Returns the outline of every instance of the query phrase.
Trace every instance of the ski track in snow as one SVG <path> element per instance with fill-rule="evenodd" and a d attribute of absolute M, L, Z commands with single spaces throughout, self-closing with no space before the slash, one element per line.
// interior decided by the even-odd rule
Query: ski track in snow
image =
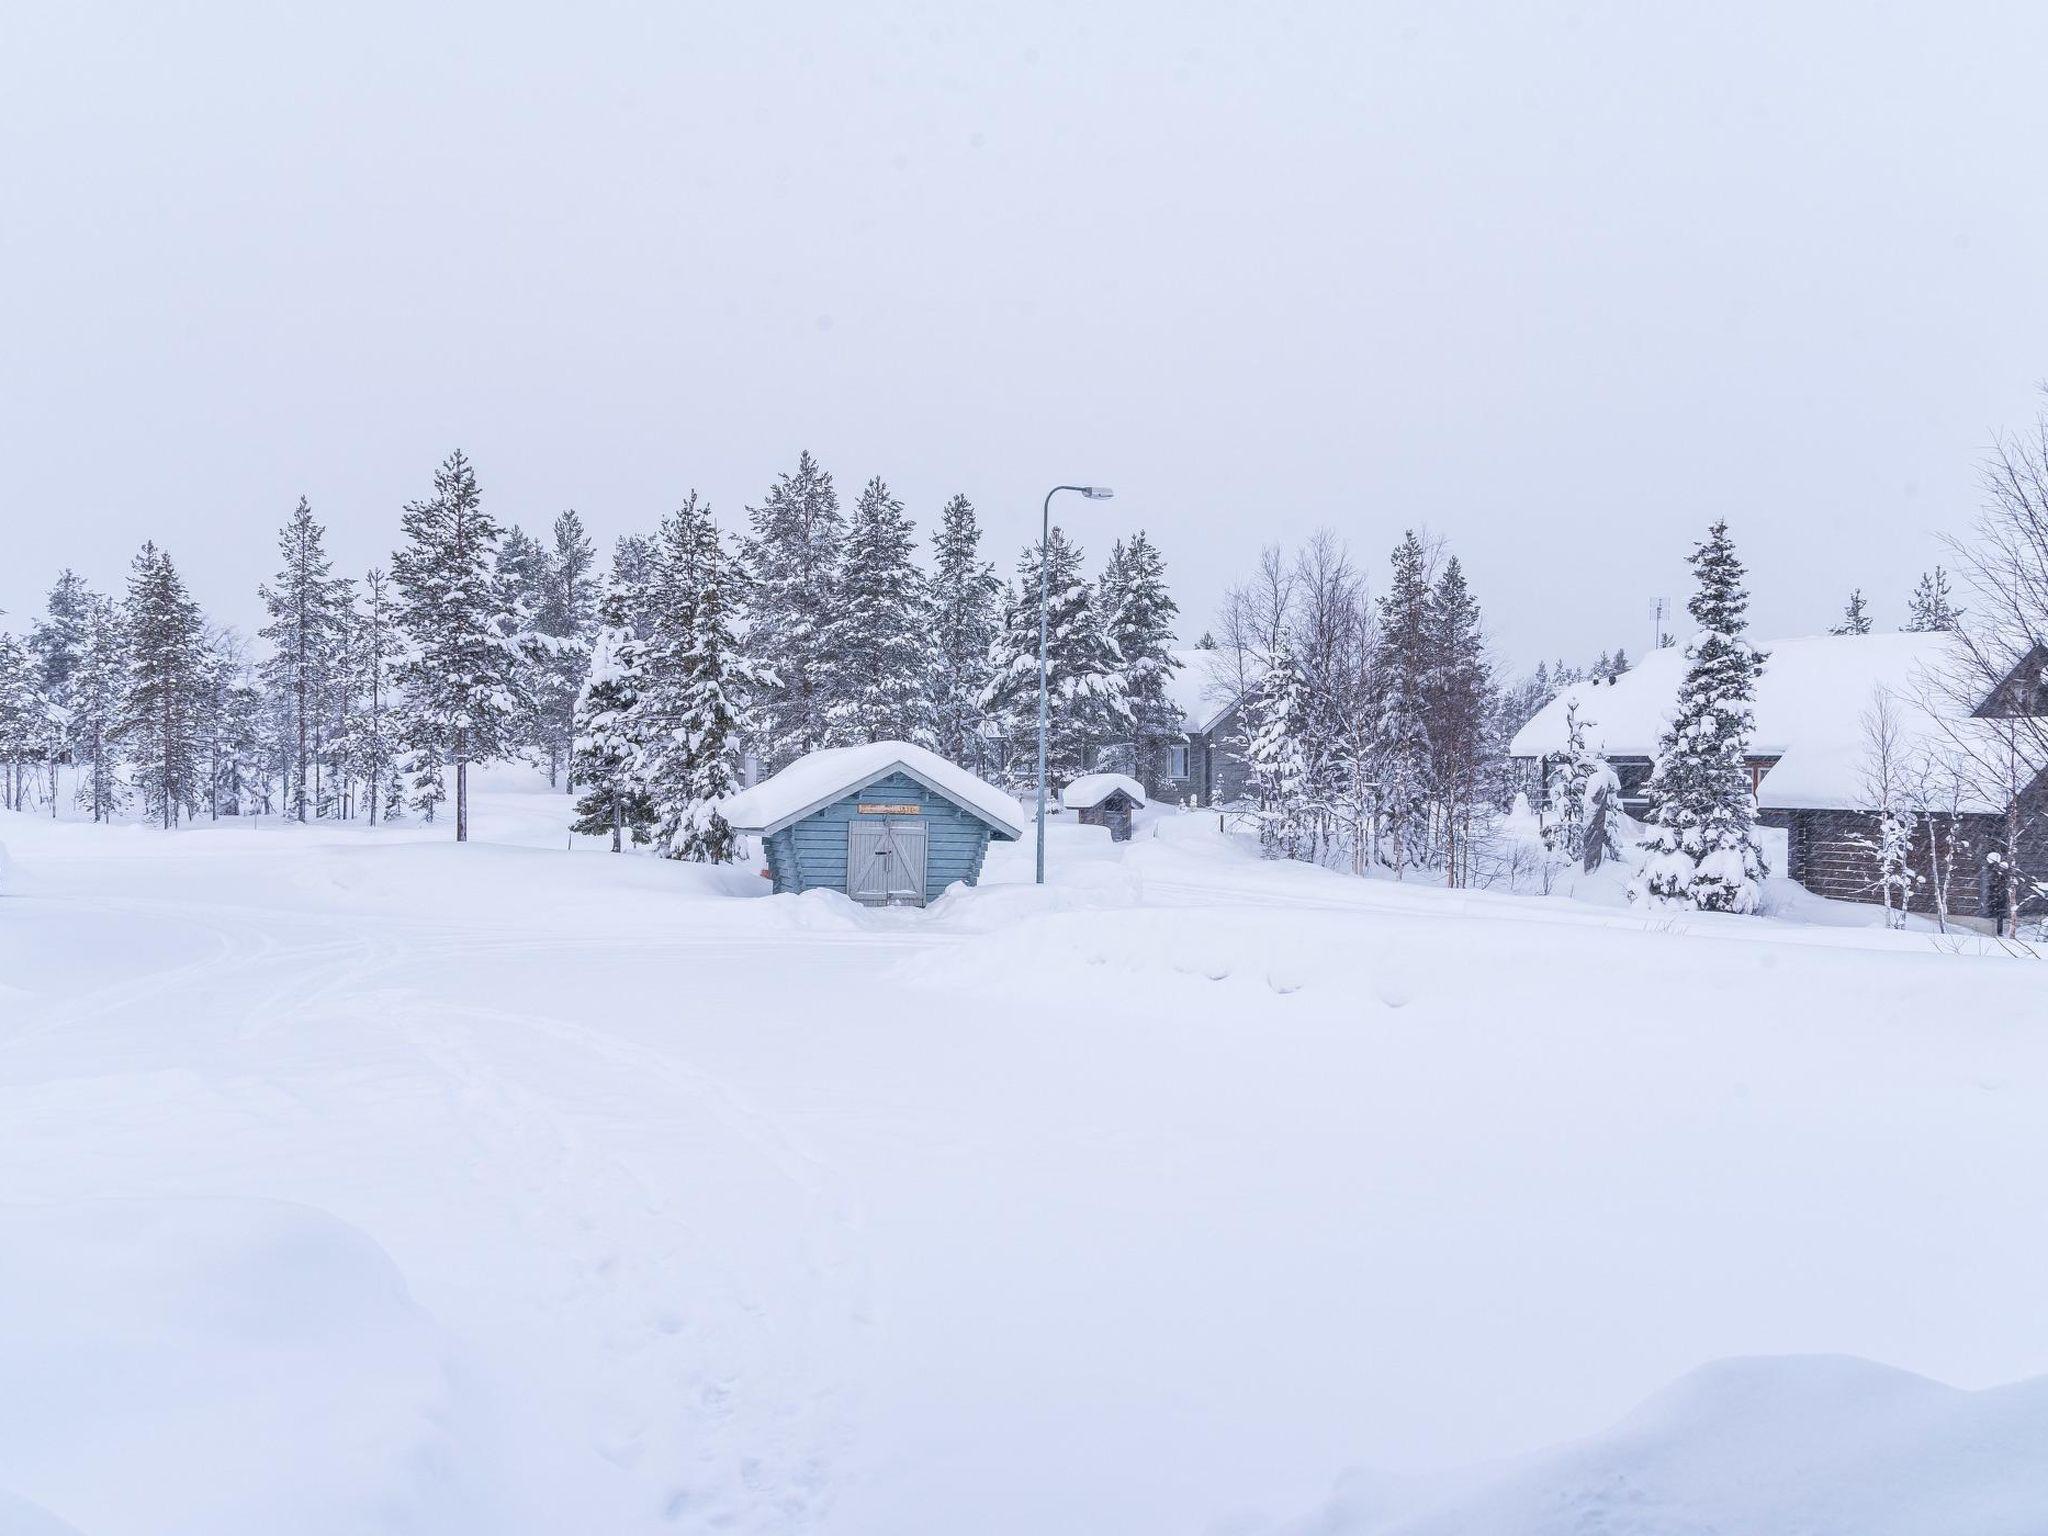
<path fill-rule="evenodd" d="M 1135 1413 L 1164 1416 L 1142 1379 L 1192 1338 L 1150 1328 L 1147 1289 L 1212 1259 L 1267 1284 L 1253 1242 L 1315 1236 L 1289 1263 L 1306 1275 L 1367 1256 L 1357 1284 L 1414 1302 L 1433 1282 L 1414 1254 L 1314 1235 L 1327 1147 L 1378 1166 L 1342 1197 L 1395 1236 L 1422 1233 L 1488 1263 L 1534 1240 L 1477 1147 L 1435 1143 L 1444 1168 L 1408 1188 L 1392 1132 L 1346 1134 L 1336 1085 L 1303 1085 L 1305 1140 L 1291 1154 L 1303 1203 L 1266 1211 L 1262 1170 L 1201 1145 L 1238 1115 L 1334 1038 L 1374 1039 L 1380 1013 L 1421 996 L 1404 935 L 1581 931 L 1573 949 L 1643 968 L 1642 935 L 1816 949 L 1824 978 L 1856 948 L 1925 954 L 1920 940 L 1863 930 L 1686 920 L 1347 880 L 1260 865 L 1189 817 L 1116 854 L 1090 843 L 1051 893 L 1002 884 L 919 917 L 672 893 L 635 861 L 489 865 L 491 846 L 389 862 L 344 838 L 289 849 L 171 841 L 145 857 L 51 849 L 6 906 L 111 935 L 172 936 L 175 957 L 109 947 L 104 981 L 75 966 L 0 997 L 0 1186 L 20 1200 L 265 1198 L 318 1206 L 388 1251 L 422 1307 L 453 1336 L 491 1408 L 476 1452 L 509 1511 L 490 1536 L 567 1531 L 952 1532 L 997 1475 L 1036 1501 L 982 1514 L 988 1530 L 1129 1529 L 1149 1484 L 1178 1482 Z M 994 1123 L 899 1114 L 910 1075 L 841 1083 L 828 1055 L 815 1082 L 786 1083 L 806 1025 L 827 1025 L 843 998 L 901 983 L 911 987 L 910 1051 L 959 1048 L 966 1005 L 997 1010 L 988 1056 L 951 1062 L 953 1091 L 1013 1072 L 1033 1114 L 993 1095 Z M 1031 1341 L 1117 1241 L 1118 1200 L 1160 1200 L 1130 1241 L 1163 1249 L 1107 1286 L 1137 1341 L 1127 1364 L 1049 1359 L 1045 1403 L 947 1358 L 962 1319 L 907 1316 L 943 1285 L 986 1285 L 1018 1307 L 1021 1347 L 1007 1352 L 1010 1317 L 990 1312 L 991 1370 L 1032 1371 Z M 1253 1027 L 1303 1019 L 1278 1058 L 1218 1057 L 1277 1077 L 1243 1085 L 1167 1073 L 1159 1121 L 1114 1097 L 1115 1074 L 1141 1078 L 1175 1041 L 1202 1059 L 1231 1010 L 1210 1000 L 1232 969 L 1291 997 Z M 1087 1035 L 1016 1035 L 1038 997 L 1116 1011 L 1132 1033 L 1098 1062 L 1062 1058 Z M 1382 1067 L 1414 1091 L 1494 1105 L 1492 1081 L 1398 1053 L 1329 1060 Z M 1076 1440 L 988 1447 L 956 1474 L 917 1434 L 1040 1432 L 1043 1412 Z M 1433 1223 L 1435 1177 L 1502 1226 L 1499 1251 Z M 1255 1517 L 1212 1508 L 1214 1530 L 1256 1531 L 1316 1503 L 1293 1470 Z M 1295 917 L 1313 942 L 1361 914 L 1391 921 L 1359 936 L 1361 956 L 1288 957 Z M 1748 1063 L 1733 1093 L 1680 1111 L 1774 1135 L 1773 1109 L 1749 1105 Z M 1581 1153 L 1553 1154 L 1538 1131 L 1535 1191 L 1634 1126 L 1627 1104 Z M 905 1220 L 939 1226 L 986 1201 L 995 1209 L 951 1251 L 902 1241 Z M 1187 1410 L 1262 1416 L 1256 1398 L 1232 1410 L 1193 1351 Z M 1636 1536 L 1627 1496 L 1593 1493 L 1579 1509 L 1597 1528 Z M 941 1164 L 939 1181 L 911 1196 L 874 1180 L 906 1156 Z M 994 1277 L 1006 1244 L 1089 1244 L 1035 1255 L 1047 1274 Z M 1119 986 L 1210 986 L 1184 1018 Z M 1397 1034 L 1484 1025 L 1424 1008 L 1398 1014 Z M 775 1027 L 760 1065 L 732 1045 L 754 1009 Z M 1995 1094 L 2018 1068 L 1990 1055 L 1976 1088 Z M 1640 1191 L 1624 1177 L 1590 1196 L 1628 1210 Z M 1098 1524 L 1092 1494 L 1123 1497 L 1123 1525 Z M 1209 1247 L 1210 1220 L 1224 1221 L 1237 1250 Z M 580 885 L 521 885 L 556 866 Z M 892 1204 L 885 1240 L 865 1205 Z M 1477 1293 L 1449 1299 L 1487 1325 Z M 1112 955 L 1137 977 L 1098 979 Z M 1086 1443 L 1105 1424 L 1131 1445 Z M 1077 1485 L 1059 1500 L 1063 1456 Z M 208 880 L 214 860 L 243 876 Z"/>

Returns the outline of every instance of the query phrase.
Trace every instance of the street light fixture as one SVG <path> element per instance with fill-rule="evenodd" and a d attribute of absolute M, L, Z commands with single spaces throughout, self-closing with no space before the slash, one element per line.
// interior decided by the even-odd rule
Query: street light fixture
<path fill-rule="evenodd" d="M 1047 493 L 1043 503 L 1040 554 L 1040 639 L 1038 665 L 1039 698 L 1038 703 L 1036 844 L 1035 884 L 1045 884 L 1045 842 L 1048 753 L 1049 706 L 1047 661 L 1049 566 L 1048 556 L 1050 501 L 1060 491 L 1074 491 L 1091 500 L 1108 500 L 1115 494 L 1111 488 L 1099 486 L 1059 485 Z"/>

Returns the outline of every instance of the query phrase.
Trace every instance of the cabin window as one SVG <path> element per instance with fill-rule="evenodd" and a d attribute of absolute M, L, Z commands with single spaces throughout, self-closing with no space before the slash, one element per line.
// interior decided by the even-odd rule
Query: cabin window
<path fill-rule="evenodd" d="M 1188 763 L 1189 749 L 1185 744 L 1169 746 L 1168 751 L 1169 776 L 1176 779 L 1186 779 L 1188 775 Z"/>

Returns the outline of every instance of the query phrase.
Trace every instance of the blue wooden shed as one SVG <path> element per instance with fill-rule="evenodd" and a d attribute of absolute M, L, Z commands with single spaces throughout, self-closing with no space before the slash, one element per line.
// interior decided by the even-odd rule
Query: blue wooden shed
<path fill-rule="evenodd" d="M 906 742 L 892 741 L 814 752 L 725 801 L 720 810 L 734 831 L 760 837 L 776 893 L 832 888 L 866 904 L 923 906 L 955 882 L 977 883 L 990 838 L 1015 842 L 1024 832 L 1016 799 L 927 749 Z"/>

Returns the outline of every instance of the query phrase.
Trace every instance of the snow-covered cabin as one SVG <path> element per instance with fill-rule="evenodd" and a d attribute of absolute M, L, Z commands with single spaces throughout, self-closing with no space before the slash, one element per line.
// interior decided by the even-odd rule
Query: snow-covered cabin
<path fill-rule="evenodd" d="M 1144 788 L 1137 780 L 1127 775 L 1115 773 L 1096 773 L 1082 776 L 1069 783 L 1062 792 L 1062 807 L 1075 814 L 1082 824 L 1107 827 L 1114 842 L 1130 840 L 1134 812 L 1148 804 Z"/>
<path fill-rule="evenodd" d="M 1017 841 L 1024 827 L 1018 803 L 1010 795 L 923 747 L 898 740 L 813 752 L 721 803 L 721 812 L 735 831 L 760 838 L 776 893 L 835 889 L 865 904 L 923 906 L 956 882 L 977 883 L 989 840 Z"/>
<path fill-rule="evenodd" d="M 1878 901 L 1874 799 L 1869 783 L 1872 754 L 1866 718 L 1880 692 L 1889 698 L 1905 755 L 1928 762 L 1953 761 L 1978 736 L 1989 742 L 1993 716 L 2048 716 L 2048 689 L 2023 685 L 2048 665 L 2039 651 L 1972 709 L 1951 636 L 1939 632 L 1806 637 L 1755 642 L 1768 655 L 1758 685 L 1748 763 L 1762 822 L 1787 832 L 1787 874 L 1821 894 L 1845 900 Z M 1647 810 L 1646 789 L 1659 740 L 1675 706 L 1687 664 L 1683 646 L 1659 650 L 1611 682 L 1591 680 L 1569 685 L 1515 734 L 1509 749 L 1535 786 L 1544 782 L 1548 762 L 1566 748 L 1568 709 L 1576 702 L 1587 748 L 1607 759 L 1620 780 L 1623 807 L 1638 818 Z M 1986 794 L 1980 782 L 1949 801 L 1957 827 L 1950 885 L 1951 912 L 1994 917 L 2003 904 L 2003 888 L 1989 854 L 1998 844 L 2008 799 Z M 1952 858 L 1945 832 L 1923 818 L 1912 855 L 1927 885 L 1937 864 Z M 2023 873 L 2048 880 L 2048 842 L 2022 857 Z M 2017 798 L 2030 809 L 2048 798 L 2042 778 L 2034 775 Z"/>

